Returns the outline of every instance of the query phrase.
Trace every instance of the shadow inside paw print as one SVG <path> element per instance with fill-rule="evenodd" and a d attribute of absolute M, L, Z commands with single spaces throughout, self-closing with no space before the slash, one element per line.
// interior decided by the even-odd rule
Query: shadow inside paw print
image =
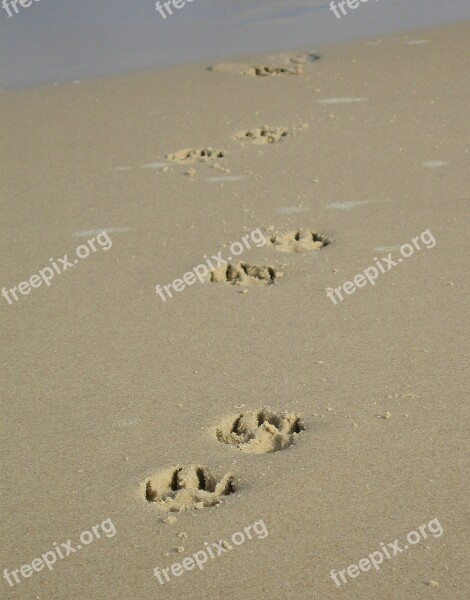
<path fill-rule="evenodd" d="M 224 420 L 216 429 L 216 438 L 223 443 L 234 445 L 244 452 L 256 454 L 275 452 L 285 449 L 295 443 L 297 437 L 305 428 L 302 420 L 299 415 L 284 413 L 276 413 L 267 408 L 259 410 L 248 412 Z"/>
<path fill-rule="evenodd" d="M 227 474 L 220 478 L 215 477 L 208 469 L 199 465 L 180 466 L 178 465 L 157 474 L 147 479 L 142 487 L 146 500 L 151 503 L 155 503 L 164 510 L 170 512 L 181 512 L 194 508 L 212 507 L 221 504 L 223 497 L 235 493 L 234 479 L 233 475 Z"/>

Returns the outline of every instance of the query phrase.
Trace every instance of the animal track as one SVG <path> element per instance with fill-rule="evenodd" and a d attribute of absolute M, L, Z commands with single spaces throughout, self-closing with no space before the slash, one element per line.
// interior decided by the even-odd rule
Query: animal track
<path fill-rule="evenodd" d="M 199 465 L 191 465 L 184 467 L 178 465 L 157 474 L 147 479 L 141 487 L 146 500 L 151 503 L 156 503 L 159 507 L 168 512 L 181 512 L 194 508 L 212 507 L 221 503 L 223 498 L 235 492 L 235 487 L 233 481 L 233 475 L 228 474 L 218 479 L 207 469 Z"/>
<path fill-rule="evenodd" d="M 258 454 L 276 452 L 287 448 L 295 443 L 296 437 L 306 428 L 298 414 L 276 413 L 267 408 L 245 413 L 224 420 L 216 430 L 217 440 L 223 443 L 234 445 L 244 452 Z"/>
<path fill-rule="evenodd" d="M 274 127 L 264 126 L 264 127 L 246 131 L 242 131 L 235 134 L 235 139 L 242 141 L 249 141 L 255 144 L 269 144 L 279 142 L 290 134 L 287 129 L 283 127 Z"/>
<path fill-rule="evenodd" d="M 210 281 L 218 283 L 229 283 L 233 285 L 238 285 L 242 286 L 251 285 L 267 285 L 276 283 L 279 278 L 283 276 L 283 273 L 268 265 L 250 265 L 246 263 L 241 263 L 235 264 L 229 263 L 228 265 L 211 271 Z"/>
<path fill-rule="evenodd" d="M 303 75 L 303 68 L 301 64 L 295 64 L 292 67 L 288 66 L 254 66 L 250 68 L 248 75 L 257 76 L 270 76 L 293 75 Z"/>
<path fill-rule="evenodd" d="M 260 76 L 264 77 L 269 76 L 298 75 L 302 75 L 303 71 L 303 65 L 299 62 L 293 62 L 292 66 L 273 66 L 265 65 L 257 66 L 241 63 L 220 63 L 210 67 L 209 70 L 214 71 L 233 73 L 235 74 L 251 76 Z"/>
<path fill-rule="evenodd" d="M 323 234 L 315 232 L 311 230 L 296 230 L 281 235 L 277 234 L 272 236 L 270 239 L 271 244 L 275 245 L 276 249 L 283 252 L 302 253 L 318 250 L 330 244 L 330 240 Z"/>
<path fill-rule="evenodd" d="M 226 154 L 224 150 L 209 148 L 203 149 L 184 149 L 172 154 L 167 155 L 167 158 L 172 161 L 188 164 L 188 163 L 201 162 L 207 162 L 217 160 L 226 156 Z"/>

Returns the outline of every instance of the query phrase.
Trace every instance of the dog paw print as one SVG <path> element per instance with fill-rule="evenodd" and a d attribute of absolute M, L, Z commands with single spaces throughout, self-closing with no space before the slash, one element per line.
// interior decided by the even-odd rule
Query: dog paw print
<path fill-rule="evenodd" d="M 303 75 L 303 68 L 301 63 L 297 63 L 292 66 L 273 66 L 267 65 L 255 66 L 251 67 L 251 71 L 247 74 L 251 75 L 267 77 L 268 76 L 296 75 Z"/>
<path fill-rule="evenodd" d="M 265 126 L 263 127 L 246 131 L 242 131 L 235 134 L 235 139 L 242 142 L 250 142 L 256 144 L 271 144 L 280 142 L 290 134 L 287 129 L 283 127 L 273 127 Z"/>
<path fill-rule="evenodd" d="M 210 148 L 206 148 L 202 149 L 184 149 L 174 153 L 167 155 L 167 159 L 172 161 L 186 164 L 198 162 L 208 162 L 217 160 L 225 157 L 227 153 L 223 150 Z"/>
<path fill-rule="evenodd" d="M 192 508 L 201 508 L 219 505 L 225 496 L 235 493 L 234 476 L 228 473 L 219 479 L 205 467 L 198 465 L 181 466 L 177 465 L 148 478 L 142 486 L 145 499 L 150 503 L 154 503 L 166 512 L 183 512 Z"/>
<path fill-rule="evenodd" d="M 299 62 L 293 62 L 290 64 L 285 66 L 263 65 L 251 65 L 243 63 L 220 63 L 209 67 L 209 70 L 214 71 L 257 77 L 281 76 L 288 75 L 303 75 L 303 65 Z"/>
<path fill-rule="evenodd" d="M 297 437 L 305 428 L 302 420 L 299 415 L 284 413 L 276 413 L 267 408 L 244 413 L 224 420 L 216 429 L 216 437 L 219 442 L 233 445 L 246 453 L 259 454 L 275 452 L 285 449 L 295 443 Z"/>
<path fill-rule="evenodd" d="M 330 244 L 330 240 L 323 234 L 315 232 L 311 230 L 296 230 L 283 234 L 278 234 L 271 236 L 270 241 L 275 247 L 278 250 L 283 252 L 298 253 L 304 253 L 318 250 Z"/>
<path fill-rule="evenodd" d="M 236 264 L 230 263 L 228 265 L 211 271 L 210 281 L 217 283 L 228 283 L 234 285 L 244 286 L 255 285 L 268 285 L 276 283 L 278 279 L 282 277 L 283 273 L 275 269 L 275 267 L 267 265 L 252 265 L 245 263 L 240 263 Z"/>

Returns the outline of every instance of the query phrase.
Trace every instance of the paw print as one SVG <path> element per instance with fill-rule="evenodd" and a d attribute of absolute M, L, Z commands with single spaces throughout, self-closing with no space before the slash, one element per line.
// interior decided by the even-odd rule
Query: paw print
<path fill-rule="evenodd" d="M 216 429 L 216 438 L 223 443 L 234 445 L 244 452 L 257 454 L 275 452 L 285 449 L 295 443 L 297 437 L 305 428 L 300 416 L 294 414 L 276 413 L 267 408 L 255 411 L 247 412 L 225 420 Z"/>
<path fill-rule="evenodd" d="M 180 466 L 178 465 L 157 474 L 147 479 L 143 485 L 145 498 L 150 503 L 155 503 L 164 510 L 170 512 L 181 512 L 194 508 L 201 508 L 215 506 L 221 503 L 223 498 L 235 492 L 235 487 L 233 481 L 233 475 L 227 474 L 220 478 L 215 477 L 207 468 L 198 465 Z"/>

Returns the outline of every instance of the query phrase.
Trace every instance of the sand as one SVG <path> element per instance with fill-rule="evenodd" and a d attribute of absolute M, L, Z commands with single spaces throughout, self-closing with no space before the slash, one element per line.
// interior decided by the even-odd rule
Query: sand
<path fill-rule="evenodd" d="M 1 583 L 4 597 L 31 599 L 251 598 L 262 599 L 468 598 L 468 352 L 468 274 L 469 138 L 469 24 L 313 49 L 321 59 L 296 63 L 296 55 L 238 57 L 234 63 L 251 67 L 210 69 L 212 62 L 128 76 L 2 93 L 2 287 L 12 289 L 48 266 L 52 271 L 67 252 L 70 267 L 15 299 L 0 298 L 5 370 L 2 376 L 4 473 L 2 492 L 4 538 L 1 567 L 8 570 Z M 209 264 L 202 285 L 192 269 L 219 254 L 240 274 L 219 279 Z M 332 575 L 387 547 L 381 565 L 348 569 L 337 586 Z M 408 242 L 413 254 L 389 269 L 382 260 Z M 357 275 L 376 267 L 378 277 L 359 286 Z M 256 244 L 250 233 L 260 229 L 267 244 Z M 154 286 L 173 283 L 168 292 L 161 297 Z M 32 561 L 45 553 L 51 569 Z M 243 252 L 227 259 L 237 240 Z M 343 301 L 327 294 L 342 286 Z"/>

